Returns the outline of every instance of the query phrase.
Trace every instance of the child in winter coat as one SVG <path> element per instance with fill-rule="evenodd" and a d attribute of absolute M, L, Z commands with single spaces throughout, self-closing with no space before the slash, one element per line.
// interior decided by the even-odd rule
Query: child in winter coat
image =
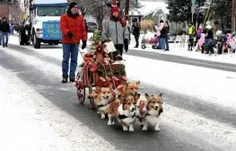
<path fill-rule="evenodd" d="M 197 50 L 200 50 L 201 48 L 203 54 L 204 49 L 204 46 L 206 34 L 205 33 L 201 33 L 201 36 L 197 43 Z"/>

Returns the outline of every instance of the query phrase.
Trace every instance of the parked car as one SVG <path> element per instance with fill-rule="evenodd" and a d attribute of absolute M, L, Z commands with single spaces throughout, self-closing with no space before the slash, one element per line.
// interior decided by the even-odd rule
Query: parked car
<path fill-rule="evenodd" d="M 98 25 L 94 22 L 87 22 L 88 32 L 94 32 L 98 27 Z"/>

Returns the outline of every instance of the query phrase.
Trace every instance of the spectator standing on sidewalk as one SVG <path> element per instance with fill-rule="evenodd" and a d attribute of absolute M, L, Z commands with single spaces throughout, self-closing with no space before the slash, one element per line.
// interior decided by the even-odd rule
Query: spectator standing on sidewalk
<path fill-rule="evenodd" d="M 8 47 L 8 42 L 10 30 L 10 26 L 8 22 L 7 21 L 6 17 L 4 17 L 2 22 L 1 25 L 0 30 L 1 28 L 1 35 L 2 43 L 3 47 Z"/>
<path fill-rule="evenodd" d="M 195 48 L 197 44 L 199 39 L 201 38 L 201 34 L 203 33 L 203 27 L 201 26 L 200 25 L 196 32 L 196 37 L 195 46 Z"/>
<path fill-rule="evenodd" d="M 191 51 L 192 51 L 194 44 L 195 31 L 195 27 L 192 22 L 191 24 L 190 22 L 189 26 L 187 35 L 188 34 L 189 35 L 188 50 Z"/>
<path fill-rule="evenodd" d="M 135 21 L 132 27 L 133 34 L 136 42 L 135 48 L 138 48 L 139 46 L 139 42 L 140 32 L 141 28 L 139 23 L 136 21 Z"/>
<path fill-rule="evenodd" d="M 157 37 L 158 35 L 158 49 L 162 49 L 163 46 L 161 45 L 164 45 L 163 40 L 162 42 L 160 41 L 161 31 L 164 26 L 164 22 L 165 21 L 161 20 L 159 26 L 157 25 L 155 26 L 156 32 Z"/>
<path fill-rule="evenodd" d="M 214 38 L 214 36 L 212 28 L 210 24 L 209 23 L 206 27 L 206 31 L 205 44 L 204 42 L 206 54 L 209 54 L 210 51 L 213 55 L 214 51 L 212 43 Z"/>
<path fill-rule="evenodd" d="M 169 44 L 168 39 L 169 41 L 169 33 L 170 27 L 168 21 L 166 21 L 164 25 L 164 29 L 166 30 L 166 34 L 167 34 L 165 38 L 166 38 L 165 41 L 166 48 L 164 49 L 167 51 L 169 51 Z"/>
<path fill-rule="evenodd" d="M 2 31 L 1 27 L 2 21 L 0 17 L 0 45 L 2 45 Z"/>
<path fill-rule="evenodd" d="M 82 39 L 82 49 L 86 48 L 87 42 L 87 34 L 85 25 L 84 18 L 83 16 L 78 14 L 78 6 L 75 2 L 71 2 L 68 9 L 66 14 L 62 15 L 60 21 L 60 28 L 62 32 L 62 39 L 63 53 L 62 70 L 63 75 L 62 73 L 63 80 L 62 78 L 62 83 L 66 83 L 68 79 L 69 61 L 71 57 L 70 68 L 70 75 L 69 73 L 70 82 L 74 82 L 75 80 L 75 73 L 77 65 L 78 51 L 78 45 Z"/>

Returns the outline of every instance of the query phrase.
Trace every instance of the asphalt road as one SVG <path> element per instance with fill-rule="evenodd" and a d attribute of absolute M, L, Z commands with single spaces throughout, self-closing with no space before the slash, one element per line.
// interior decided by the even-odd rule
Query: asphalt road
<path fill-rule="evenodd" d="M 217 146 L 213 146 L 188 134 L 183 131 L 173 128 L 167 125 L 162 125 L 162 131 L 158 133 L 148 132 L 141 132 L 138 127 L 136 132 L 131 134 L 122 131 L 121 127 L 118 125 L 111 127 L 106 126 L 106 121 L 99 119 L 97 113 L 88 109 L 86 106 L 79 105 L 77 101 L 75 89 L 69 84 L 62 84 L 58 81 L 52 80 L 54 77 L 44 77 L 42 72 L 36 68 L 32 68 L 26 60 L 23 63 L 19 58 L 9 55 L 0 49 L 0 65 L 14 72 L 17 72 L 19 77 L 39 93 L 59 107 L 61 108 L 73 116 L 113 145 L 118 149 L 129 151 L 203 151 L 216 151 L 220 150 Z M 164 91 L 165 95 L 168 99 L 165 103 L 181 108 L 185 109 L 205 117 L 230 124 L 234 127 L 236 127 L 236 123 L 235 119 L 236 115 L 235 111 L 210 104 L 202 103 L 195 98 L 191 98 L 183 95 L 176 94 L 171 92 L 147 85 L 144 85 L 143 88 L 150 93 L 162 92 Z M 194 65 L 203 66 L 216 69 L 222 68 L 232 70 L 230 71 L 236 72 L 230 64 L 218 64 L 216 65 L 211 62 L 203 62 L 210 65 L 201 64 L 199 60 L 185 58 L 166 55 L 161 55 L 163 56 L 148 53 L 144 55 L 140 52 L 129 51 L 129 55 L 134 55 L 136 56 L 141 55 L 148 58 L 183 63 L 190 61 L 194 62 Z M 61 62 L 51 57 L 46 56 L 31 50 L 26 47 L 23 48 L 15 45 L 9 45 L 9 47 L 30 56 L 33 56 L 49 63 L 61 67 Z M 232 69 L 227 68 L 229 65 Z"/>

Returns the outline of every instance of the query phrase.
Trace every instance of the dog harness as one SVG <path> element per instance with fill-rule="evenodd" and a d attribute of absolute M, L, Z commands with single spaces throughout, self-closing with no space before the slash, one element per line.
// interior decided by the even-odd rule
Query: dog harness
<path fill-rule="evenodd" d="M 117 118 L 120 120 L 127 118 L 130 118 L 128 116 L 124 115 L 119 115 Z M 134 112 L 134 115 L 131 117 L 134 118 L 136 116 Z"/>

